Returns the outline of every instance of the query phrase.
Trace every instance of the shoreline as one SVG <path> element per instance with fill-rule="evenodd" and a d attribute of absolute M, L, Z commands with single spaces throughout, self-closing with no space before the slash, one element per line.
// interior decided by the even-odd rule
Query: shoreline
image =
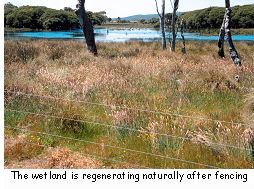
<path fill-rule="evenodd" d="M 133 30 L 137 29 L 145 29 L 160 30 L 157 28 L 155 28 L 150 25 L 146 25 L 138 24 L 104 24 L 106 25 L 94 26 L 94 29 L 113 29 L 122 30 L 129 29 Z M 61 30 L 56 31 L 39 29 L 24 28 L 4 28 L 4 32 L 28 32 L 56 32 L 73 31 L 79 29 Z M 219 35 L 219 29 L 210 29 L 192 30 L 188 30 L 186 29 L 184 33 L 196 33 L 202 35 L 208 36 L 209 35 Z M 232 35 L 254 35 L 254 28 L 239 28 L 237 29 L 232 29 Z"/>

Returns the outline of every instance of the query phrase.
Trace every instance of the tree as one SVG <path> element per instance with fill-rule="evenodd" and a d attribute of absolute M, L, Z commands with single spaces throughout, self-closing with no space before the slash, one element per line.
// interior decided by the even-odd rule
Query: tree
<path fill-rule="evenodd" d="M 73 12 L 74 10 L 72 8 L 68 7 L 64 7 L 64 9 L 62 10 L 69 12 Z"/>
<path fill-rule="evenodd" d="M 172 32 L 171 47 L 171 51 L 174 52 L 175 52 L 176 35 L 176 19 L 177 17 L 176 13 L 178 9 L 179 1 L 180 0 L 174 0 L 174 3 L 172 5 L 173 10 L 172 17 Z"/>
<path fill-rule="evenodd" d="M 241 66 L 241 61 L 239 57 L 238 53 L 233 43 L 231 32 L 232 18 L 232 10 L 230 7 L 230 0 L 225 0 L 226 6 L 226 11 L 220 32 L 219 41 L 218 43 L 219 51 L 218 53 L 220 57 L 224 57 L 225 56 L 224 49 L 224 38 L 226 34 L 230 55 L 235 65 L 240 66 Z"/>
<path fill-rule="evenodd" d="M 73 9 L 66 7 L 62 10 L 57 10 L 41 6 L 25 6 L 17 7 L 9 3 L 6 3 L 4 11 L 4 27 L 23 28 L 37 29 L 58 30 L 67 30 L 80 28 L 79 18 Z M 96 13 L 90 12 L 86 12 L 90 20 L 91 18 L 92 23 L 100 25 L 108 20 L 107 19 L 106 12 L 102 12 Z"/>
<path fill-rule="evenodd" d="M 91 20 L 94 26 L 95 25 L 100 25 L 107 22 L 108 19 L 106 15 L 101 13 L 105 13 L 103 12 L 96 12 L 98 13 L 86 12 L 89 14 L 87 14 L 88 16 Z"/>
<path fill-rule="evenodd" d="M 9 2 L 5 4 L 4 5 L 4 10 L 9 9 L 11 9 L 18 8 L 18 7 Z"/>
<path fill-rule="evenodd" d="M 162 47 L 164 51 L 166 48 L 166 41 L 165 26 L 165 0 L 162 0 L 162 6 L 161 13 L 159 12 L 157 0 L 155 0 L 156 5 L 156 9 L 160 19 L 160 27 L 162 35 Z"/>
<path fill-rule="evenodd" d="M 43 28 L 53 30 L 66 30 L 74 28 L 78 28 L 79 21 L 78 18 L 74 12 L 72 12 L 61 10 L 48 10 L 40 17 L 39 21 L 42 23 L 43 27 Z"/>
<path fill-rule="evenodd" d="M 182 13 L 180 17 L 184 19 L 186 23 L 186 28 L 191 30 L 202 29 L 216 29 L 220 27 L 221 27 L 225 13 L 225 8 L 221 7 L 209 7 L 211 8 L 207 8 L 200 10 L 191 11 L 183 13 Z M 235 7 L 231 9 L 233 10 L 232 15 L 232 28 L 254 28 L 254 4 L 250 4 L 252 5 L 235 6 Z"/>
<path fill-rule="evenodd" d="M 85 37 L 88 50 L 95 55 L 97 55 L 97 49 L 95 41 L 94 30 L 92 22 L 89 18 L 85 10 L 85 0 L 78 0 L 77 8 L 77 12 L 79 16 L 79 18 L 80 24 L 83 30 L 84 35 Z"/>
<path fill-rule="evenodd" d="M 183 19 L 181 19 L 180 26 L 181 35 L 183 43 L 182 53 L 185 54 L 186 54 L 186 47 L 184 33 L 184 26 L 185 24 Z"/>

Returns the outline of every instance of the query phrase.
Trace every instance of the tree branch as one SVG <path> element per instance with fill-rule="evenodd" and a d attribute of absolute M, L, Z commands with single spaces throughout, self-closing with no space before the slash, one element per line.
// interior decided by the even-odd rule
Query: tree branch
<path fill-rule="evenodd" d="M 156 9 L 157 13 L 161 19 L 161 14 L 159 12 L 157 0 L 155 0 L 156 5 Z"/>
<path fill-rule="evenodd" d="M 174 8 L 172 1 L 173 0 L 170 0 L 171 6 L 173 10 Z"/>

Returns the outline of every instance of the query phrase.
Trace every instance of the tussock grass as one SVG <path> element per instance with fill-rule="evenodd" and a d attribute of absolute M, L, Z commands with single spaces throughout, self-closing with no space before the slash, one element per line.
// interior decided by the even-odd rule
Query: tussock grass
<path fill-rule="evenodd" d="M 125 43 L 98 43 L 99 56 L 95 57 L 85 50 L 82 43 L 75 41 L 51 41 L 39 40 L 37 41 L 21 42 L 5 41 L 5 89 L 14 92 L 21 91 L 38 95 L 62 98 L 69 100 L 51 99 L 5 93 L 5 126 L 27 128 L 35 132 L 43 132 L 94 142 L 90 143 L 70 140 L 39 134 L 32 134 L 38 139 L 38 143 L 48 147 L 57 147 L 68 148 L 83 154 L 92 154 L 104 158 L 102 163 L 104 167 L 121 168 L 132 167 L 132 164 L 156 168 L 205 168 L 204 166 L 191 164 L 160 157 L 165 156 L 226 168 L 253 168 L 254 164 L 249 154 L 244 136 L 245 126 L 239 123 L 244 122 L 248 128 L 252 123 L 246 116 L 250 109 L 245 99 L 249 89 L 254 87 L 254 43 L 236 43 L 243 60 L 243 69 L 238 71 L 229 58 L 221 59 L 217 57 L 216 43 L 187 42 L 187 55 L 161 50 L 160 43 L 145 43 L 141 42 Z M 6 128 L 6 137 L 17 137 L 21 134 L 28 138 L 32 133 L 14 131 Z M 30 53 L 29 58 L 23 59 L 19 51 L 11 50 L 18 45 Z M 12 109 L 56 116 L 58 118 L 7 111 Z M 6 150 L 5 158 L 9 160 L 16 159 Z M 146 152 L 147 155 L 135 152 L 121 149 L 124 148 Z M 39 153 L 31 153 L 27 151 L 22 154 L 30 154 L 29 158 L 36 157 Z M 239 149 L 216 145 L 220 143 L 235 146 Z M 113 163 L 109 158 L 128 163 Z M 158 133 L 183 137 L 179 138 L 162 135 Z M 90 104 L 76 101 L 94 102 L 100 104 Z M 118 146 L 118 150 L 105 145 Z M 175 114 L 182 114 L 190 117 L 180 117 Z M 209 119 L 222 120 L 227 122 L 211 121 Z M 139 109 L 161 112 L 157 113 L 145 111 Z M 30 48 L 35 49 L 36 53 L 30 52 Z M 111 128 L 106 125 L 112 125 L 118 128 Z M 156 157 L 148 153 L 161 155 Z M 198 119 L 194 117 L 202 117 L 206 119 Z"/>

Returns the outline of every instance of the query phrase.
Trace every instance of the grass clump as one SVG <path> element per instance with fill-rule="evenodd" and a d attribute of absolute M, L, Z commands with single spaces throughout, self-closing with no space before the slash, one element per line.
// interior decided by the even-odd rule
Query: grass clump
<path fill-rule="evenodd" d="M 54 61 L 59 59 L 65 55 L 65 52 L 67 48 L 64 47 L 58 44 L 54 43 L 50 44 L 48 46 L 48 55 L 49 59 Z"/>

